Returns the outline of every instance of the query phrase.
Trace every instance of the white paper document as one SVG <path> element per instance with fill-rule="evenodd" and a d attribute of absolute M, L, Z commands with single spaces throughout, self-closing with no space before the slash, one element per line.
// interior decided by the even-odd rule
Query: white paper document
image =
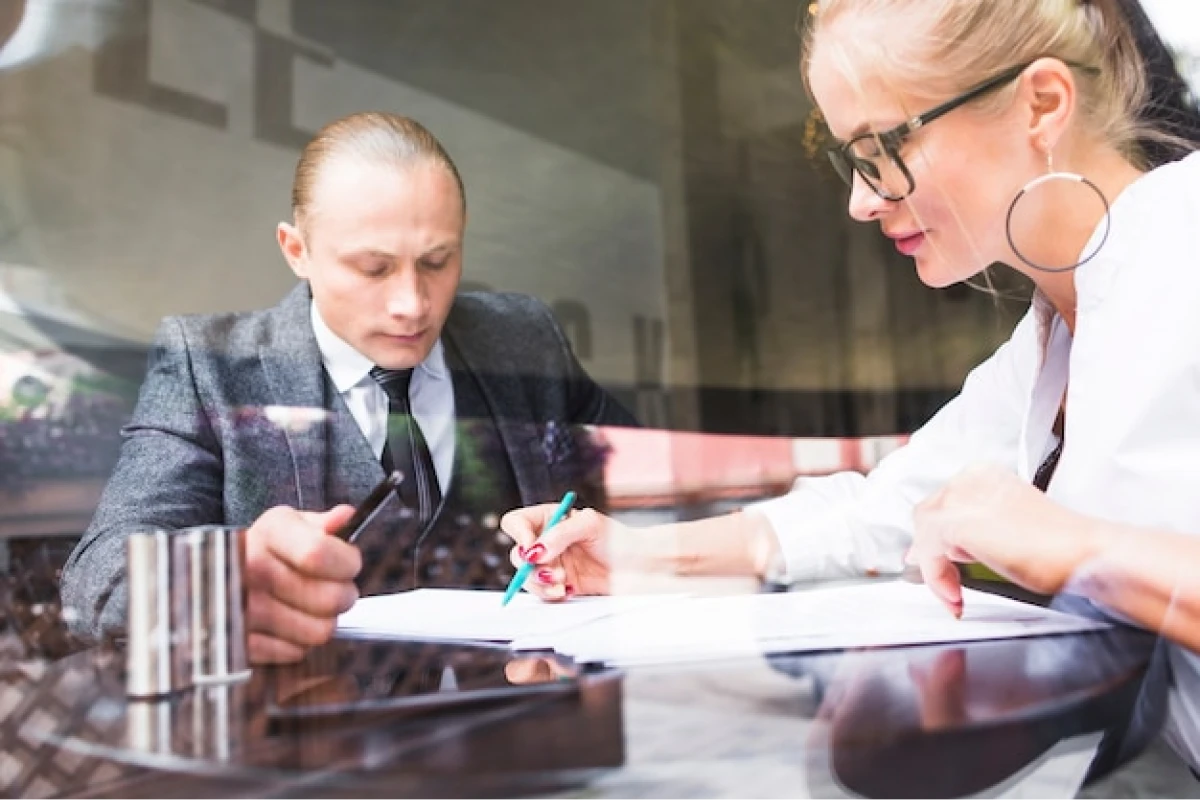
<path fill-rule="evenodd" d="M 580 661 L 630 665 L 744 657 L 775 653 L 955 642 L 1074 632 L 1108 627 L 1104 624 L 986 593 L 964 589 L 964 616 L 956 621 L 926 587 L 897 580 L 861 585 L 828 587 L 794 592 L 681 599 L 644 608 L 633 614 L 616 614 L 581 625 L 565 627 L 553 635 L 517 638 L 511 643 L 514 649 L 553 647 L 556 651 Z"/>
<path fill-rule="evenodd" d="M 503 592 L 475 590 L 420 589 L 413 591 L 362 598 L 337 620 L 339 633 L 349 635 L 429 640 L 507 642 L 520 638 L 546 641 L 553 635 L 617 613 L 624 613 L 671 601 L 679 596 L 653 595 L 575 598 L 558 604 L 545 603 L 532 595 L 523 593 L 516 595 L 508 606 L 501 607 Z"/>

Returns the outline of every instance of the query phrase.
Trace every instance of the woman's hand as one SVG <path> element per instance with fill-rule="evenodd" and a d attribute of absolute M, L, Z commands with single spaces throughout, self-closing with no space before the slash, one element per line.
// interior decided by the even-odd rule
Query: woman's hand
<path fill-rule="evenodd" d="M 989 466 L 971 468 L 961 473 L 916 507 L 914 513 L 915 535 L 907 560 L 920 566 L 923 580 L 957 617 L 962 615 L 962 594 L 956 562 L 979 562 L 1026 589 L 1043 594 L 1057 594 L 1081 566 L 1091 560 L 1101 547 L 1102 526 L 1062 507 L 1008 470 Z"/>
<path fill-rule="evenodd" d="M 537 567 L 525 585 L 526 589 L 545 600 L 559 601 L 573 595 L 597 595 L 610 593 L 614 551 L 620 547 L 618 543 L 628 539 L 630 529 L 591 509 L 575 510 L 551 529 L 544 531 L 545 526 L 557 505 L 552 503 L 512 510 L 502 518 L 500 526 L 516 543 L 510 555 L 512 563 L 518 567 L 527 562 L 534 563 Z"/>

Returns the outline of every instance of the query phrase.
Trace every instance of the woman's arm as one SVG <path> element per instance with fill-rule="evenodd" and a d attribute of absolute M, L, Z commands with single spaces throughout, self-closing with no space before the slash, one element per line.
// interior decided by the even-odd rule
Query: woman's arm
<path fill-rule="evenodd" d="M 514 541 L 512 561 L 519 565 L 529 558 L 541 567 L 526 587 L 545 599 L 561 599 L 571 594 L 604 594 L 619 589 L 622 575 L 765 577 L 770 566 L 771 577 L 783 583 L 901 572 L 911 538 L 914 506 L 970 463 L 991 460 L 1015 463 L 1024 397 L 1035 373 L 1038 350 L 1034 312 L 1024 318 L 1008 342 L 969 375 L 961 392 L 914 434 L 908 444 L 886 457 L 867 477 L 852 471 L 806 479 L 787 495 L 747 506 L 746 511 L 705 520 L 633 529 L 591 510 L 578 512 L 546 532 L 542 530 L 554 506 L 535 506 L 508 512 L 500 526 Z M 524 551 L 540 544 L 530 557 Z"/>
<path fill-rule="evenodd" d="M 741 512 L 691 522 L 662 525 L 633 529 L 591 509 L 574 512 L 553 528 L 544 528 L 557 504 L 546 504 L 514 510 L 505 515 L 500 526 L 515 542 L 511 557 L 516 567 L 528 560 L 539 567 L 525 588 L 546 600 L 561 600 L 572 595 L 598 595 L 631 590 L 645 591 L 647 577 L 762 577 L 771 558 L 778 552 L 777 539 L 763 516 Z"/>
<path fill-rule="evenodd" d="M 1093 535 L 1100 543 L 1095 556 L 1081 564 L 1074 575 L 1066 583 L 1065 590 L 1083 595 L 1149 629 L 1153 630 L 1195 652 L 1200 652 L 1200 536 L 1121 525 L 1084 518 L 1083 524 L 1094 527 Z"/>
<path fill-rule="evenodd" d="M 916 508 L 916 533 L 910 560 L 919 564 L 926 583 L 953 612 L 961 613 L 962 601 L 958 571 L 952 562 L 979 562 L 1027 589 L 1044 594 L 1070 592 L 1084 596 L 1122 616 L 1196 651 L 1200 649 L 1200 536 L 1105 521 L 1067 509 L 1005 469 L 989 467 L 965 471 Z"/>

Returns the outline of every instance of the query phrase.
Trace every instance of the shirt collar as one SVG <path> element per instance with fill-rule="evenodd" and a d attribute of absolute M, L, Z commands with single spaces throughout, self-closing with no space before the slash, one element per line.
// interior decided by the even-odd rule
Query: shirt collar
<path fill-rule="evenodd" d="M 310 303 L 311 324 L 324 365 L 339 393 L 344 393 L 368 377 L 375 364 L 331 330 L 322 318 L 315 302 Z M 431 379 L 444 380 L 447 374 L 443 344 L 438 338 L 426 359 L 416 368 Z"/>

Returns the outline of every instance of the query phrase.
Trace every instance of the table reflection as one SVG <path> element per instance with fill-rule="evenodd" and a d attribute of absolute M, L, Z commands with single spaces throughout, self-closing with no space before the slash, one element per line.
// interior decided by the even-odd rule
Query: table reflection
<path fill-rule="evenodd" d="M 9 662 L 0 676 L 0 736 L 12 779 L 0 787 L 8 795 L 314 794 L 521 795 L 586 790 L 596 796 L 654 794 L 717 794 L 791 793 L 818 796 L 952 796 L 995 791 L 1023 777 L 1070 743 L 1089 736 L 1076 779 L 1086 771 L 1096 743 L 1120 742 L 1138 700 L 1155 639 L 1127 628 L 1100 632 L 991 642 L 770 657 L 629 671 L 590 671 L 551 655 L 516 656 L 503 648 L 430 643 L 336 640 L 295 666 L 256 669 L 248 681 L 196 689 L 159 702 L 129 701 L 124 694 L 123 656 L 117 648 L 99 647 L 55 661 Z"/>
<path fill-rule="evenodd" d="M 810 666 L 823 680 L 822 698 L 806 743 L 815 777 L 867 797 L 904 796 L 946 797 L 973 794 L 996 787 L 1027 769 L 1062 741 L 1087 733 L 1109 732 L 1115 740 L 1124 729 L 1156 640 L 1128 629 L 1088 634 L 858 653 L 835 661 L 817 660 Z"/>
<path fill-rule="evenodd" d="M 125 697 L 122 653 L 112 648 L 97 648 L 50 663 L 34 663 L 6 672 L 0 693 L 15 710 L 0 725 L 4 754 L 43 753 L 74 766 L 47 776 L 45 757 L 28 759 L 29 782 L 4 787 L 17 795 L 154 793 L 169 785 L 171 775 L 204 793 L 224 794 L 247 786 L 286 792 L 301 787 L 371 787 L 377 780 L 419 794 L 475 794 L 487 786 L 512 786 L 515 793 L 554 788 L 579 779 L 571 773 L 619 765 L 623 761 L 619 674 L 601 670 L 584 671 L 551 656 L 519 657 L 502 648 L 428 643 L 336 640 L 295 666 L 254 669 L 250 680 L 202 687 L 153 702 Z M 107 784 L 87 777 L 99 770 L 105 775 Z M 36 783 L 54 791 L 27 791 Z"/>

